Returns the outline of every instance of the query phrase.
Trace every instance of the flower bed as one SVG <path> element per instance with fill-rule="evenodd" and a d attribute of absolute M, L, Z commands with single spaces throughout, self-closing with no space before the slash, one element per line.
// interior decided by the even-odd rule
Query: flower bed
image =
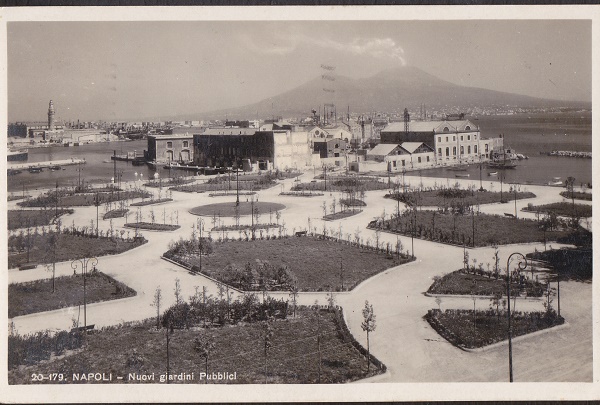
<path fill-rule="evenodd" d="M 285 237 L 267 236 L 267 239 L 246 240 L 242 239 L 211 244 L 212 249 L 208 249 L 207 243 L 202 244 L 203 255 L 201 261 L 198 253 L 200 247 L 197 240 L 178 241 L 172 244 L 164 256 L 193 271 L 198 271 L 224 283 L 239 289 L 249 291 L 271 290 L 276 291 L 287 291 L 297 282 L 298 289 L 304 291 L 329 291 L 350 290 L 366 279 L 388 269 L 414 260 L 403 253 L 401 244 L 399 253 L 390 245 L 377 248 L 320 236 L 298 237 Z M 245 231 L 247 239 L 249 234 Z"/>
<path fill-rule="evenodd" d="M 103 216 L 103 218 L 104 220 L 114 218 L 118 218 L 126 216 L 124 215 L 130 210 L 126 209 L 117 209 L 109 211 Z"/>
<path fill-rule="evenodd" d="M 79 305 L 83 303 L 83 279 L 80 272 L 76 275 L 56 277 L 54 281 L 55 289 L 53 293 L 52 279 L 44 279 L 31 282 L 8 285 L 8 318 Z M 136 292 L 124 284 L 101 272 L 89 272 L 86 281 L 86 303 L 92 303 L 118 299 L 135 296 Z"/>
<path fill-rule="evenodd" d="M 124 227 L 137 229 L 141 229 L 159 231 L 173 231 L 180 228 L 180 225 L 162 224 L 157 223 L 139 222 L 133 223 L 125 223 Z"/>
<path fill-rule="evenodd" d="M 437 309 L 431 309 L 424 317 L 433 329 L 452 344 L 458 347 L 470 349 L 482 347 L 508 339 L 508 326 L 507 311 L 496 311 L 492 310 L 480 311 L 449 309 L 443 312 Z M 514 312 L 511 321 L 513 338 L 556 326 L 564 323 L 564 319 L 558 316 L 554 310 L 543 312 Z"/>
<path fill-rule="evenodd" d="M 331 221 L 346 218 L 360 213 L 363 211 L 361 210 L 346 210 L 332 214 L 325 215 L 322 220 Z"/>
<path fill-rule="evenodd" d="M 51 208 L 40 210 L 8 210 L 7 218 L 8 220 L 8 229 L 11 230 L 22 228 L 42 226 L 49 225 L 59 217 L 66 214 L 72 214 L 75 210 L 61 208 L 57 210 Z"/>
<path fill-rule="evenodd" d="M 551 213 L 559 216 L 576 217 L 584 218 L 592 216 L 592 206 L 583 204 L 573 204 L 570 202 L 557 202 L 554 203 L 536 206 L 534 205 L 529 205 L 523 208 L 522 211 L 537 212 L 547 214 Z"/>
<path fill-rule="evenodd" d="M 161 198 L 159 199 L 153 199 L 136 203 L 133 203 L 129 205 L 131 206 L 144 206 L 156 204 L 173 201 L 173 199 L 171 198 Z"/>
<path fill-rule="evenodd" d="M 499 276 L 497 279 L 493 273 L 482 271 L 479 275 L 480 270 L 476 270 L 470 269 L 470 273 L 461 269 L 445 275 L 435 281 L 430 287 L 427 292 L 431 294 L 458 295 L 481 295 L 490 296 L 506 294 L 506 276 Z M 528 279 L 523 281 L 511 279 L 511 289 L 513 293 L 524 291 L 528 297 L 542 297 L 546 288 L 543 284 Z"/>

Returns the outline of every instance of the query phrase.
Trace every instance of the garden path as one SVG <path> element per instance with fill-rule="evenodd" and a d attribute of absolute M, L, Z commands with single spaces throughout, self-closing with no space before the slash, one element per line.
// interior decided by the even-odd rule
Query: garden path
<path fill-rule="evenodd" d="M 423 296 L 435 277 L 462 267 L 463 248 L 415 239 L 414 244 L 417 261 L 384 272 L 364 282 L 348 293 L 335 294 L 336 300 L 344 309 L 349 328 L 358 341 L 366 346 L 366 337 L 360 326 L 365 299 L 374 305 L 378 326 L 371 339 L 371 352 L 388 366 L 388 373 L 370 380 L 388 382 L 508 381 L 507 349 L 504 345 L 476 353 L 461 351 L 440 337 L 422 318 L 429 309 L 437 307 L 434 298 Z M 173 292 L 175 279 L 180 278 L 182 296 L 186 298 L 194 293 L 194 286 L 206 286 L 211 294 L 216 295 L 216 285 L 204 277 L 190 274 L 185 270 L 159 258 L 173 240 L 189 236 L 193 225 L 199 218 L 188 213 L 189 208 L 214 202 L 233 201 L 232 197 L 210 197 L 206 194 L 173 193 L 174 202 L 163 205 L 141 207 L 146 219 L 153 208 L 158 222 L 162 222 L 162 208 L 178 213 L 178 222 L 183 228 L 173 232 L 141 232 L 150 240 L 147 244 L 119 255 L 99 258 L 99 269 L 137 291 L 138 295 L 131 299 L 89 305 L 87 309 L 88 324 L 94 324 L 98 327 L 155 316 L 156 310 L 151 304 L 156 286 L 162 287 L 164 309 L 175 301 Z M 523 339 L 514 344 L 515 381 L 592 381 L 592 285 L 587 283 L 565 282 L 561 284 L 561 311 L 568 322 L 568 327 Z M 322 206 L 324 200 L 329 206 L 333 195 L 309 198 L 278 196 L 283 188 L 276 186 L 258 193 L 261 201 L 277 201 L 286 205 L 281 218 L 288 232 L 307 228 L 309 219 L 319 232 L 323 229 Z M 361 214 L 326 225 L 328 232 L 342 230 L 343 235 L 352 234 L 358 229 L 364 239 L 375 237 L 375 232 L 364 228 L 367 222 L 381 215 L 384 209 L 389 214 L 396 211 L 396 202 L 382 198 L 386 191 L 372 191 L 366 197 L 367 206 Z M 49 329 L 69 329 L 78 314 L 76 307 L 62 310 L 14 318 L 14 323 L 20 334 Z M 516 203 L 525 206 L 529 202 L 536 204 L 562 201 L 557 188 L 538 186 L 525 186 L 527 190 L 534 192 L 538 197 Z M 21 282 L 50 277 L 50 273 L 40 265 L 37 269 L 26 271 L 8 270 L 9 282 Z M 64 224 L 86 225 L 97 216 L 95 207 L 78 208 Z M 500 247 L 501 261 L 514 251 L 525 253 L 543 249 L 541 243 Z M 299 304 L 326 303 L 326 293 L 306 293 L 299 296 Z M 492 248 L 469 249 L 471 259 L 477 258 L 479 262 L 492 262 Z M 442 307 L 470 307 L 472 299 L 442 298 Z M 405 250 L 411 250 L 411 238 L 382 233 L 381 240 L 395 244 L 397 238 L 402 242 Z M 501 215 L 515 205 L 493 204 L 482 207 L 482 211 Z M 57 275 L 72 274 L 70 262 L 56 264 Z M 310 181 L 314 172 L 309 168 L 302 177 L 302 181 Z M 481 309 L 489 306 L 489 299 L 480 299 L 477 304 Z M 118 230 L 124 223 L 125 219 L 114 219 L 113 226 Z M 293 178 L 282 182 L 286 191 L 293 185 Z M 433 185 L 436 179 L 423 178 L 424 186 Z M 109 230 L 109 221 L 101 221 L 100 229 Z M 209 227 L 212 220 L 204 217 L 204 228 Z M 527 303 L 528 307 L 542 306 L 540 302 Z M 420 178 L 408 177 L 415 186 Z M 223 219 L 224 224 L 232 224 L 234 219 Z M 457 180 L 465 185 L 475 181 Z M 284 298 L 286 294 L 270 294 Z M 518 212 L 520 216 L 535 215 Z M 128 221 L 133 221 L 133 210 Z M 250 222 L 250 217 L 241 220 Z"/>

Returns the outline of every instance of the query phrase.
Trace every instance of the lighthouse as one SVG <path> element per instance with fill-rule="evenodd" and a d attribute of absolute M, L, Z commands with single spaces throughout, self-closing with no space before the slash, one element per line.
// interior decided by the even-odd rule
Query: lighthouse
<path fill-rule="evenodd" d="M 48 114 L 48 130 L 50 131 L 54 131 L 54 118 L 55 112 L 53 102 L 51 99 L 49 103 Z"/>

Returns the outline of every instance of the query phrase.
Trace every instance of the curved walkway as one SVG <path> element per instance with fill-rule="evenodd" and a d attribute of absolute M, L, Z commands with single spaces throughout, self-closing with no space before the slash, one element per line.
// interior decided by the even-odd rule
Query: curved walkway
<path fill-rule="evenodd" d="M 414 248 L 417 261 L 385 271 L 360 284 L 351 292 L 335 294 L 336 300 L 344 309 L 350 330 L 362 344 L 366 346 L 366 337 L 360 326 L 365 299 L 373 304 L 377 320 L 377 329 L 371 336 L 371 352 L 388 366 L 388 373 L 368 381 L 389 382 L 508 381 L 507 347 L 502 345 L 479 352 L 465 352 L 451 345 L 437 334 L 422 318 L 429 309 L 437 307 L 435 299 L 424 295 L 434 277 L 462 268 L 463 248 L 415 239 Z M 188 209 L 202 204 L 231 201 L 236 197 L 210 197 L 205 193 L 199 194 L 174 192 L 172 204 L 141 207 L 146 219 L 153 208 L 158 222 L 162 222 L 163 209 L 178 212 L 178 223 L 183 226 L 175 232 L 154 233 L 142 232 L 149 242 L 143 246 L 116 256 L 99 258 L 99 269 L 136 290 L 138 294 L 136 298 L 89 305 L 87 309 L 88 324 L 94 324 L 98 327 L 155 316 L 157 310 L 151 305 L 156 287 L 162 288 L 163 301 L 160 306 L 164 309 L 174 302 L 175 279 L 180 279 L 183 298 L 193 295 L 195 286 L 208 288 L 209 293 L 216 295 L 216 285 L 205 277 L 190 274 L 184 269 L 159 258 L 170 242 L 189 235 L 199 218 L 188 213 Z M 561 286 L 561 313 L 568 322 L 568 327 L 521 339 L 513 345 L 515 381 L 592 381 L 592 285 L 587 283 L 563 282 Z M 278 195 L 283 188 L 279 185 L 259 192 L 261 201 L 276 201 L 285 204 L 280 223 L 285 224 L 288 234 L 308 227 L 308 223 L 319 232 L 324 228 L 322 205 L 324 200 L 329 206 L 333 197 L 339 198 L 340 194 L 326 192 L 324 196 L 308 198 Z M 367 192 L 365 210 L 356 216 L 325 224 L 328 233 L 340 231 L 345 238 L 359 231 L 361 238 L 374 240 L 375 232 L 364 228 L 366 223 L 386 211 L 387 215 L 396 211 L 396 202 L 382 198 L 386 191 Z M 49 329 L 69 329 L 78 315 L 77 307 L 15 318 L 14 323 L 20 334 Z M 536 198 L 517 201 L 518 209 L 530 202 L 537 204 L 563 200 L 558 194 L 562 189 L 539 186 L 523 186 L 536 194 Z M 27 271 L 9 270 L 9 282 L 20 282 L 51 277 L 42 265 L 36 269 Z M 86 225 L 96 216 L 95 207 L 78 208 L 62 223 Z M 543 249 L 542 243 L 500 247 L 501 264 L 512 251 L 526 253 Z M 472 307 L 473 301 L 469 298 L 455 298 L 443 297 L 441 308 Z M 327 293 L 300 293 L 299 304 L 326 303 Z M 471 259 L 476 258 L 481 263 L 492 262 L 493 248 L 469 249 Z M 406 250 L 411 250 L 411 238 L 381 233 L 381 241 L 395 244 L 398 238 Z M 514 205 L 492 204 L 480 207 L 484 213 L 514 212 Z M 57 275 L 73 274 L 69 262 L 57 264 Z M 517 308 L 542 308 L 541 301 L 521 302 L 517 299 Z M 489 299 L 479 299 L 476 304 L 480 309 L 489 307 Z M 302 181 L 310 181 L 314 174 L 311 168 L 302 175 Z M 441 179 L 423 178 L 424 186 L 432 186 Z M 293 178 L 282 182 L 286 191 L 293 185 Z M 114 219 L 114 228 L 121 228 L 125 219 Z M 109 221 L 101 221 L 99 229 L 109 229 Z M 211 228 L 211 220 L 205 217 L 204 228 Z M 224 224 L 232 224 L 234 219 L 224 219 Z M 241 223 L 250 222 L 250 218 L 242 217 Z M 285 293 L 270 295 L 285 298 Z M 477 182 L 459 181 L 464 184 Z"/>

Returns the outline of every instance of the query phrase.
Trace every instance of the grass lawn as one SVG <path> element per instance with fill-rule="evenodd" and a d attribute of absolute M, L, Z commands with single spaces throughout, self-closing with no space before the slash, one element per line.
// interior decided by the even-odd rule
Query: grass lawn
<path fill-rule="evenodd" d="M 155 199 L 139 202 L 130 204 L 130 206 L 144 206 L 158 204 L 165 202 L 169 202 L 174 200 L 171 198 L 162 198 L 160 199 Z"/>
<path fill-rule="evenodd" d="M 345 211 L 338 212 L 334 214 L 328 214 L 323 217 L 324 220 L 331 221 L 345 218 L 358 214 L 362 212 L 362 210 L 343 210 Z"/>
<path fill-rule="evenodd" d="M 98 196 L 98 200 L 100 204 L 104 204 L 108 202 L 112 202 L 137 198 L 146 198 L 151 196 L 151 193 L 141 190 L 121 191 L 117 190 L 105 191 L 94 191 L 94 189 L 90 189 L 85 192 L 59 192 L 58 203 L 59 206 L 91 206 L 96 204 L 96 196 Z M 52 207 L 56 205 L 57 196 L 55 191 L 50 191 L 43 195 L 18 203 L 18 205 L 26 207 Z"/>
<path fill-rule="evenodd" d="M 57 211 L 49 208 L 50 209 L 38 210 L 8 210 L 7 214 L 8 224 L 8 229 L 11 230 L 30 227 L 45 226 L 51 224 L 54 219 L 66 214 L 71 214 L 75 211 L 72 209 L 66 209 L 62 208 Z"/>
<path fill-rule="evenodd" d="M 572 202 L 557 202 L 554 203 L 536 206 L 535 205 L 524 207 L 521 211 L 538 212 L 545 214 L 548 213 L 553 213 L 559 216 L 575 217 L 584 218 L 592 216 L 592 206 L 583 204 L 572 204 Z"/>
<path fill-rule="evenodd" d="M 202 257 L 202 272 L 219 280 L 227 279 L 228 266 L 244 269 L 246 263 L 256 264 L 266 262 L 275 266 L 287 266 L 298 280 L 298 288 L 303 291 L 332 291 L 341 289 L 343 267 L 343 280 L 344 290 L 352 289 L 362 281 L 389 268 L 412 261 L 411 259 L 400 256 L 360 248 L 352 244 L 306 237 L 291 237 L 281 239 L 238 241 L 229 241 L 221 243 L 213 243 L 213 253 Z M 199 260 L 196 255 L 184 260 L 190 265 L 200 266 Z"/>
<path fill-rule="evenodd" d="M 583 247 L 574 249 L 570 248 L 556 249 L 527 254 L 527 257 L 547 262 L 558 274 L 562 280 L 569 279 L 585 281 L 591 281 L 593 273 L 593 252 L 590 245 L 588 248 Z"/>
<path fill-rule="evenodd" d="M 313 192 L 311 191 L 307 192 L 303 191 L 295 192 L 292 191 L 288 192 L 281 192 L 280 195 L 287 196 L 307 197 L 312 197 L 321 196 L 325 195 L 323 193 Z"/>
<path fill-rule="evenodd" d="M 550 231 L 544 232 L 539 222 L 529 219 L 518 219 L 495 215 L 482 214 L 468 215 L 455 214 L 426 210 L 420 211 L 406 210 L 400 217 L 385 221 L 381 230 L 396 232 L 408 236 L 413 235 L 413 213 L 416 217 L 414 224 L 414 236 L 418 238 L 452 244 L 481 247 L 496 244 L 500 245 L 521 243 L 552 241 L 571 234 L 574 230 L 563 227 Z M 475 230 L 475 242 L 473 245 L 473 222 Z"/>
<path fill-rule="evenodd" d="M 114 218 L 118 218 L 126 216 L 124 215 L 130 210 L 126 209 L 114 209 L 104 214 L 103 218 L 104 220 Z"/>
<path fill-rule="evenodd" d="M 238 225 L 226 225 L 213 227 L 211 231 L 235 231 L 252 230 L 252 224 L 240 224 Z M 279 228 L 282 226 L 275 223 L 269 223 L 265 224 L 258 224 L 254 225 L 255 230 L 275 228 Z"/>
<path fill-rule="evenodd" d="M 194 182 L 194 179 L 187 179 L 179 177 L 173 178 L 165 178 L 160 181 L 151 181 L 144 184 L 144 186 L 156 188 L 173 186 L 189 184 Z"/>
<path fill-rule="evenodd" d="M 52 292 L 52 279 L 47 279 L 24 283 L 8 284 L 8 318 L 29 314 L 48 311 L 83 304 L 83 278 L 80 272 L 75 276 L 55 277 L 55 293 Z M 86 302 L 91 303 L 111 300 L 135 296 L 136 292 L 127 286 L 100 272 L 89 273 L 86 282 Z"/>
<path fill-rule="evenodd" d="M 436 309 L 429 310 L 425 318 L 436 331 L 453 345 L 464 348 L 478 348 L 508 339 L 508 321 L 506 311 L 502 310 L 497 312 L 492 310 L 480 311 L 464 310 L 449 309 L 443 312 Z M 553 310 L 549 312 L 512 313 L 512 337 L 516 337 L 559 325 L 564 323 L 564 318 L 559 318 Z"/>
<path fill-rule="evenodd" d="M 140 229 L 160 231 L 173 231 L 180 228 L 180 225 L 164 224 L 157 223 L 139 222 L 133 223 L 125 223 L 124 227 L 136 229 Z"/>
<path fill-rule="evenodd" d="M 121 253 L 139 246 L 147 242 L 144 238 L 122 239 L 103 237 L 96 238 L 94 235 L 77 235 L 61 233 L 58 237 L 56 245 L 56 254 L 55 258 L 56 262 L 78 259 L 89 257 L 109 255 Z M 54 249 L 52 249 L 51 233 L 45 235 L 41 234 L 30 234 L 29 239 L 30 245 L 29 262 L 38 263 L 52 263 L 54 256 Z M 27 256 L 27 250 L 28 236 L 25 234 L 11 235 L 8 239 L 8 268 L 15 268 L 20 266 L 21 264 L 28 263 Z"/>
<path fill-rule="evenodd" d="M 235 200 L 231 202 L 210 204 L 196 207 L 189 210 L 190 214 L 201 216 L 210 216 L 233 217 L 236 213 L 236 207 Z M 237 206 L 238 215 L 250 215 L 253 209 L 258 211 L 260 215 L 268 214 L 270 212 L 275 212 L 287 208 L 283 204 L 261 201 L 252 203 L 248 202 L 240 201 L 239 206 Z"/>
<path fill-rule="evenodd" d="M 315 311 L 299 310 L 296 318 L 289 318 L 272 322 L 272 345 L 268 351 L 266 375 L 265 370 L 264 341 L 265 327 L 263 322 L 250 323 L 227 327 L 203 329 L 199 328 L 174 330 L 169 340 L 170 373 L 194 373 L 194 380 L 177 383 L 197 384 L 210 383 L 237 384 L 264 384 L 266 379 L 269 384 L 319 383 L 319 350 L 317 339 L 320 328 L 321 383 L 346 383 L 378 374 L 382 371 L 372 362 L 368 373 L 366 359 L 353 344 L 351 337 L 342 332 L 342 326 L 335 313 L 321 311 L 318 323 Z M 103 372 L 114 374 L 112 383 L 128 383 L 128 373 L 156 374 L 154 384 L 160 383 L 158 375 L 166 373 L 166 329 L 156 330 L 154 319 L 132 325 L 110 328 L 87 336 L 84 349 L 62 358 L 10 370 L 8 374 L 9 384 L 32 384 L 31 374 L 61 372 L 68 376 L 67 384 L 73 383 L 72 373 Z M 199 374 L 205 371 L 205 360 L 194 349 L 194 338 L 207 334 L 213 336 L 215 345 L 208 357 L 208 373 L 219 372 L 236 373 L 237 380 L 210 381 L 200 380 Z M 137 362 L 132 362 L 134 349 L 137 353 Z M 123 376 L 124 380 L 117 380 L 116 376 Z"/>
<path fill-rule="evenodd" d="M 386 198 L 393 198 L 409 205 L 432 206 L 449 208 L 458 204 L 463 205 L 471 205 L 497 203 L 501 201 L 501 192 L 470 190 L 451 188 L 441 188 L 443 189 L 420 191 L 413 191 L 404 193 L 400 192 L 385 195 Z M 515 192 L 508 193 L 508 188 L 502 194 L 502 201 L 514 201 L 515 197 Z M 535 194 L 528 192 L 516 192 L 516 199 L 534 198 Z"/>
<path fill-rule="evenodd" d="M 573 191 L 573 198 L 581 200 L 592 201 L 592 193 L 580 192 L 575 191 L 574 193 Z M 571 193 L 572 192 L 567 191 L 563 191 L 559 194 L 563 197 L 570 199 L 572 198 Z"/>
<path fill-rule="evenodd" d="M 505 276 L 497 279 L 492 276 L 490 277 L 478 274 L 468 273 L 462 270 L 458 270 L 445 275 L 433 283 L 428 290 L 428 293 L 433 294 L 466 295 L 484 295 L 488 296 L 499 295 L 506 295 L 506 285 Z M 517 280 L 512 280 L 511 287 L 511 296 L 515 293 L 522 290 L 525 291 L 528 297 L 542 297 L 545 290 L 544 285 L 527 279 L 522 286 Z"/>
<path fill-rule="evenodd" d="M 377 178 L 373 177 L 338 176 L 330 177 L 328 176 L 326 180 L 322 181 L 296 184 L 292 187 L 292 191 L 314 190 L 323 191 L 337 191 L 360 190 L 367 191 L 388 189 L 389 187 L 386 183 L 381 181 Z"/>

